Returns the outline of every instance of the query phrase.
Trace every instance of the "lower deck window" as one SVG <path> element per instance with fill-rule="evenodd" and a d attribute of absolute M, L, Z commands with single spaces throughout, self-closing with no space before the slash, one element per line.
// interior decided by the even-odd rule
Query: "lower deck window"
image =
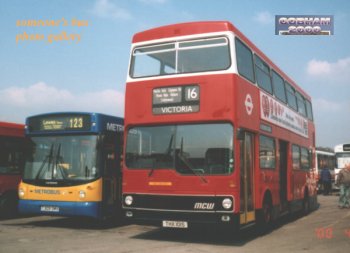
<path fill-rule="evenodd" d="M 259 154 L 260 168 L 267 169 L 274 169 L 275 167 L 276 162 L 275 151 L 275 142 L 273 138 L 268 137 L 261 135 L 260 137 Z"/>
<path fill-rule="evenodd" d="M 292 145 L 292 159 L 293 169 L 298 169 L 296 170 L 300 169 L 300 150 L 299 146 L 295 145 Z"/>

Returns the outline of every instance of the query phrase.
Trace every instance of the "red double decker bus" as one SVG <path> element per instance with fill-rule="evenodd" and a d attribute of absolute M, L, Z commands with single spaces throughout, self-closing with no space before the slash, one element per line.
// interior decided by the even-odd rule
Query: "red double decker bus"
<path fill-rule="evenodd" d="M 16 213 L 17 209 L 18 196 L 17 195 L 17 190 L 21 177 L 21 172 L 23 171 L 24 161 L 25 146 L 24 129 L 24 125 L 4 122 L 0 122 L 0 217 L 7 217 L 12 215 Z"/>
<path fill-rule="evenodd" d="M 313 169 L 315 138 L 315 130 L 312 113 L 311 98 L 285 74 L 236 28 L 230 22 L 198 22 L 170 25 L 149 30 L 135 34 L 132 41 L 131 56 L 126 88 L 125 121 L 125 157 L 123 167 L 123 207 L 127 217 L 136 221 L 145 221 L 165 227 L 187 228 L 196 223 L 221 224 L 230 227 L 242 227 L 257 222 L 268 224 L 280 215 L 300 210 L 307 212 L 317 204 L 316 183 Z"/>

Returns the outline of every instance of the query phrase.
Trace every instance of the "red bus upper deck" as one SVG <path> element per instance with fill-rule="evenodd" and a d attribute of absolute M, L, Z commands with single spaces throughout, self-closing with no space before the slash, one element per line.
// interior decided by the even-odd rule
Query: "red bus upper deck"
<path fill-rule="evenodd" d="M 282 213 L 316 206 L 316 184 L 312 167 L 315 142 L 315 131 L 312 113 L 311 98 L 228 21 L 187 23 L 165 26 L 138 33 L 133 36 L 129 71 L 127 79 L 125 109 L 125 156 L 123 168 L 123 204 L 127 216 L 135 219 L 153 221 L 162 226 L 187 226 L 193 222 L 202 222 L 246 225 L 261 218 L 265 223 Z"/>
<path fill-rule="evenodd" d="M 5 217 L 13 214 L 17 209 L 17 190 L 21 177 L 21 173 L 23 168 L 24 160 L 24 153 L 25 147 L 24 142 L 24 125 L 20 124 L 5 122 L 0 122 L 0 216 Z"/>

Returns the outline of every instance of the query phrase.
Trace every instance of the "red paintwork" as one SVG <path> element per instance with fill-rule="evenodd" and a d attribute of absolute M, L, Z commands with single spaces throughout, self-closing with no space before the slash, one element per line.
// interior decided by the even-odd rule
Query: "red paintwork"
<path fill-rule="evenodd" d="M 0 122 L 0 136 L 12 137 L 16 137 L 16 138 L 20 137 L 24 138 L 24 125 L 20 124 L 4 122 Z M 1 175 L 0 173 L 0 196 L 5 193 L 9 191 L 15 191 L 17 192 L 18 185 L 21 179 L 21 175 Z"/>
<path fill-rule="evenodd" d="M 24 137 L 24 125 L 15 123 L 4 122 L 0 122 L 0 136 L 7 136 L 20 137 Z"/>
<path fill-rule="evenodd" d="M 135 125 L 153 125 L 179 123 L 200 122 L 204 123 L 214 121 L 231 122 L 235 130 L 235 170 L 231 176 L 206 176 L 208 183 L 203 183 L 198 176 L 183 176 L 172 170 L 155 170 L 152 176 L 148 176 L 149 170 L 129 170 L 123 163 L 123 193 L 188 194 L 209 195 L 214 194 L 220 195 L 227 194 L 235 195 L 235 213 L 239 212 L 240 168 L 239 142 L 236 137 L 236 132 L 238 128 L 246 129 L 256 134 L 254 138 L 255 155 L 254 184 L 255 208 L 261 208 L 264 194 L 267 190 L 271 191 L 274 205 L 279 204 L 279 170 L 262 170 L 258 169 L 259 161 L 259 137 L 261 120 L 260 115 L 260 103 L 259 88 L 234 73 L 212 75 L 201 75 L 186 77 L 173 77 L 127 83 L 125 105 L 125 131 Z M 230 31 L 239 37 L 265 61 L 276 70 L 310 101 L 309 96 L 303 91 L 258 49 L 240 32 L 229 22 L 194 22 L 160 27 L 136 34 L 133 39 L 133 43 L 176 36 L 223 31 Z M 200 111 L 196 113 L 171 115 L 152 115 L 152 88 L 196 83 L 200 86 Z M 278 152 L 278 140 L 284 140 L 289 142 L 288 149 L 288 186 L 287 197 L 288 201 L 303 199 L 305 188 L 308 188 L 310 197 L 316 194 L 316 185 L 313 172 L 298 172 L 292 170 L 291 143 L 310 148 L 314 148 L 315 140 L 315 130 L 313 122 L 309 121 L 309 139 L 305 138 L 278 126 L 268 123 L 272 128 L 272 134 L 262 133 L 276 138 L 276 148 Z M 245 101 L 247 93 L 251 95 L 254 107 L 251 115 L 246 114 Z M 171 182 L 172 186 L 150 186 L 148 182 Z M 278 160 L 275 168 L 279 167 Z"/>

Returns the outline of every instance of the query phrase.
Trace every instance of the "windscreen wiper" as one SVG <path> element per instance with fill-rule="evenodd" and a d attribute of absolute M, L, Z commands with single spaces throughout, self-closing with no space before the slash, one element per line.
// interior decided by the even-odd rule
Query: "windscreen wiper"
<path fill-rule="evenodd" d="M 192 173 L 193 174 L 196 176 L 200 177 L 201 181 L 205 183 L 209 183 L 208 182 L 205 178 L 205 177 L 198 173 L 196 171 L 192 165 L 183 155 L 179 153 L 178 156 L 180 159 Z"/>
<path fill-rule="evenodd" d="M 186 157 L 183 156 L 183 136 L 181 139 L 180 153 L 178 153 L 178 156 L 180 159 L 194 175 L 200 177 L 201 181 L 205 183 L 209 183 L 208 182 L 205 178 L 205 177 L 197 173 L 192 164 L 188 161 Z"/>
<path fill-rule="evenodd" d="M 174 137 L 174 134 L 172 134 L 170 139 L 166 153 L 166 155 L 170 155 L 172 148 L 171 149 Z M 148 174 L 149 177 L 153 174 L 156 167 L 155 164 L 156 158 L 153 158 L 152 161 L 152 167 Z"/>
<path fill-rule="evenodd" d="M 49 167 L 52 161 L 53 155 L 53 143 L 52 143 L 50 148 L 49 155 L 47 155 L 43 161 L 35 178 L 37 180 L 38 180 L 43 170 L 45 165 L 47 163 L 47 159 L 48 161 L 49 159 L 48 164 Z"/>
<path fill-rule="evenodd" d="M 154 174 L 155 166 L 155 158 L 152 158 L 152 167 L 148 174 L 148 177 L 152 176 L 153 172 Z"/>
<path fill-rule="evenodd" d="M 170 155 L 172 148 L 171 150 L 174 136 L 174 134 L 172 134 L 169 142 L 166 154 L 169 155 Z"/>
<path fill-rule="evenodd" d="M 63 159 L 60 155 L 61 148 L 61 144 L 59 144 L 59 145 L 55 159 L 55 165 L 56 169 L 58 168 L 61 174 L 63 179 L 67 179 L 66 178 L 65 172 L 61 166 L 59 166 L 59 163 L 63 163 Z"/>

